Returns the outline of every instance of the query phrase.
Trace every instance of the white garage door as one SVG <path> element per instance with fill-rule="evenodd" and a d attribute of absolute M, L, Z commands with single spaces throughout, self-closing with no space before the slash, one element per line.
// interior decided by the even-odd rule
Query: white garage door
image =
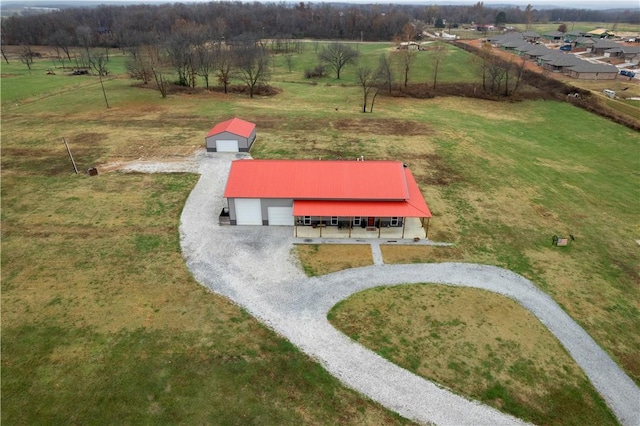
<path fill-rule="evenodd" d="M 262 225 L 261 200 L 259 199 L 235 199 L 236 220 L 237 225 Z"/>
<path fill-rule="evenodd" d="M 216 143 L 216 148 L 217 152 L 238 152 L 239 150 L 238 140 L 218 140 Z"/>
<path fill-rule="evenodd" d="M 294 224 L 293 207 L 268 207 L 268 217 L 269 225 L 280 225 L 293 226 Z"/>

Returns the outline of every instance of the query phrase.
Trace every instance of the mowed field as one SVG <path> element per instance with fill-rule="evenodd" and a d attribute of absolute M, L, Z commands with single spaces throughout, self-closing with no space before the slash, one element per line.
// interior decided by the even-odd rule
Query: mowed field
<path fill-rule="evenodd" d="M 294 72 L 288 73 L 283 56 L 275 57 L 272 84 L 281 91 L 276 96 L 256 98 L 195 90 L 161 99 L 157 90 L 135 87 L 124 73 L 123 58 L 115 55 L 105 87 L 111 108 L 106 109 L 97 76 L 44 75 L 52 60 L 40 60 L 31 74 L 16 60 L 2 66 L 2 420 L 9 423 L 60 422 L 166 422 L 354 424 L 403 423 L 402 419 L 346 389 L 311 360 L 224 299 L 207 293 L 190 277 L 180 254 L 177 229 L 181 208 L 198 176 L 125 174 L 115 171 L 120 163 L 133 160 L 181 160 L 202 146 L 204 136 L 213 123 L 236 116 L 257 123 L 259 136 L 251 154 L 256 158 L 393 159 L 410 165 L 433 212 L 429 238 L 455 243 L 454 247 L 382 247 L 386 263 L 457 261 L 496 264 L 524 275 L 556 299 L 639 384 L 640 380 L 639 249 L 639 134 L 566 104 L 544 101 L 505 103 L 458 98 L 418 99 L 378 97 L 373 114 L 362 114 L 352 66 L 339 81 L 329 77 L 312 84 L 301 76 L 304 68 L 316 64 L 311 42 L 302 54 L 294 55 Z M 525 363 L 514 375 L 522 377 L 534 372 L 507 328 L 516 312 L 529 336 L 546 333 L 532 318 L 499 300 L 489 322 L 498 329 L 484 341 L 472 340 L 469 306 L 479 307 L 494 296 L 442 289 L 435 294 L 409 287 L 386 292 L 380 303 L 411 299 L 433 310 L 433 322 L 470 325 L 466 332 L 436 333 L 456 347 L 491 348 L 466 352 L 470 358 L 488 353 L 500 363 Z M 532 354 L 535 367 L 562 383 L 553 363 L 559 363 L 577 390 L 586 394 L 587 414 L 603 423 L 616 422 L 551 335 L 542 346 L 563 356 L 561 362 L 544 351 Z M 442 347 L 439 374 L 420 369 L 424 354 L 415 351 L 406 366 L 469 397 L 482 397 L 463 381 L 464 372 L 482 361 L 450 362 L 457 353 Z M 397 325 L 412 312 L 390 309 L 393 321 L 372 322 L 367 310 L 344 304 L 348 327 L 383 333 L 390 324 L 408 343 L 426 320 L 415 318 L 411 327 Z M 303 264 L 308 273 L 319 274 L 367 263 L 366 254 L 356 250 L 341 253 L 339 261 L 321 246 L 302 249 Z M 475 75 L 464 52 L 451 48 L 439 72 L 443 82 L 468 81 Z M 73 174 L 61 137 L 67 138 L 80 169 L 96 166 L 103 171 L 97 178 Z M 410 79 L 416 83 L 432 79 L 429 52 L 421 52 Z M 390 45 L 359 44 L 364 60 L 373 64 Z M 499 386 L 487 399 L 509 412 L 509 398 Z M 567 247 L 551 247 L 551 236 L 573 234 L 577 240 Z M 394 343 L 392 352 L 365 341 L 386 356 L 412 345 Z M 549 397 L 534 391 L 526 396 L 536 406 Z M 480 323 L 487 312 L 477 308 L 472 318 Z M 567 414 L 561 410 L 544 422 L 553 423 Z M 435 316 L 443 310 L 454 317 L 440 319 Z"/>

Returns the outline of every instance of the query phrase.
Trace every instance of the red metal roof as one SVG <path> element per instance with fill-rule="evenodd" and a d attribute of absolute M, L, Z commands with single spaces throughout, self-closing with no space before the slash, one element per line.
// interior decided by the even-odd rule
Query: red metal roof
<path fill-rule="evenodd" d="M 412 174 L 408 169 L 404 169 L 407 184 L 409 191 L 409 196 L 406 200 L 400 201 L 346 201 L 324 200 L 294 200 L 293 211 L 293 216 L 324 216 L 355 217 L 359 216 L 366 217 L 431 217 L 432 215 Z"/>
<path fill-rule="evenodd" d="M 237 160 L 232 163 L 224 196 L 228 198 L 283 198 L 299 200 L 371 200 L 402 201 L 409 198 L 409 191 L 403 165 L 400 161 L 328 161 L 306 160 Z"/>
<path fill-rule="evenodd" d="M 229 132 L 246 138 L 249 137 L 255 128 L 255 124 L 238 118 L 234 118 L 229 120 L 219 123 L 212 128 L 209 132 L 206 137 L 207 137 L 224 132 Z"/>

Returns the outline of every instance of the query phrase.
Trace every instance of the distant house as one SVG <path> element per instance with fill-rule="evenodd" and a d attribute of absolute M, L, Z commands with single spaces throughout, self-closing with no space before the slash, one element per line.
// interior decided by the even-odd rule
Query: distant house
<path fill-rule="evenodd" d="M 606 38 L 615 37 L 614 33 L 606 29 L 600 28 L 593 30 L 586 33 L 584 34 L 593 38 Z"/>
<path fill-rule="evenodd" d="M 595 42 L 591 48 L 591 53 L 592 53 L 598 56 L 604 56 L 604 52 L 610 49 L 617 48 L 621 45 L 613 41 L 605 39 L 595 40 Z"/>
<path fill-rule="evenodd" d="M 569 40 L 574 40 L 578 38 L 583 37 L 585 33 L 584 31 L 570 31 L 565 34 L 565 37 L 571 39 Z"/>
<path fill-rule="evenodd" d="M 504 50 L 511 51 L 516 51 L 520 48 L 525 47 L 523 46 L 528 46 L 532 45 L 523 39 L 513 39 L 501 43 L 500 45 Z"/>
<path fill-rule="evenodd" d="M 553 32 L 548 32 L 544 34 L 544 38 L 545 38 L 552 41 L 562 41 L 564 38 L 565 33 L 558 31 L 551 31 Z"/>
<path fill-rule="evenodd" d="M 207 152 L 248 152 L 256 137 L 256 124 L 238 118 L 234 118 L 220 123 L 214 126 L 205 137 L 205 144 Z"/>
<path fill-rule="evenodd" d="M 580 79 L 605 80 L 615 80 L 618 73 L 618 68 L 610 64 L 594 63 L 586 61 L 582 61 L 579 64 L 566 68 L 566 71 L 569 76 Z"/>
<path fill-rule="evenodd" d="M 573 55 L 553 50 L 549 53 L 539 58 L 543 67 L 548 70 L 555 72 L 562 72 L 571 67 L 580 64 L 585 61 L 580 59 Z"/>
<path fill-rule="evenodd" d="M 538 33 L 534 31 L 527 31 L 521 34 L 523 35 L 524 39 L 530 42 L 534 42 L 538 41 L 541 37 L 542 36 Z"/>
<path fill-rule="evenodd" d="M 573 43 L 575 47 L 580 48 L 588 48 L 592 47 L 595 43 L 595 42 L 592 38 L 588 37 L 581 36 L 575 39 L 574 39 L 572 43 Z"/>
<path fill-rule="evenodd" d="M 552 51 L 544 45 L 534 45 L 533 44 L 534 48 L 526 50 L 523 54 L 525 58 L 539 63 L 539 58 L 548 54 Z"/>
<path fill-rule="evenodd" d="M 640 46 L 629 46 L 621 45 L 618 47 L 612 48 L 604 51 L 604 57 L 615 57 L 619 58 L 624 59 L 625 62 L 637 64 L 640 59 Z"/>
<path fill-rule="evenodd" d="M 409 169 L 400 161 L 331 161 L 309 160 L 254 160 L 244 159 L 232 162 L 224 195 L 228 202 L 228 216 L 231 225 L 283 225 L 295 227 L 295 233 L 298 237 L 298 228 L 319 229 L 322 238 L 322 227 L 327 233 L 332 227 L 335 233 L 339 229 L 348 234 L 368 231 L 380 237 L 382 227 L 387 232 L 395 232 L 398 238 L 405 238 L 405 227 L 410 219 L 417 223 L 423 238 L 427 235 L 423 220 L 431 218 L 431 213 Z"/>

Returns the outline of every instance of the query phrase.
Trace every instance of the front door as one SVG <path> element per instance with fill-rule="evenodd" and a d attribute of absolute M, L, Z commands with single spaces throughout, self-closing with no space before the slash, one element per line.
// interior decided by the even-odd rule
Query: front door
<path fill-rule="evenodd" d="M 373 227 L 374 225 L 374 219 L 376 218 L 372 217 L 368 217 L 368 227 Z"/>

